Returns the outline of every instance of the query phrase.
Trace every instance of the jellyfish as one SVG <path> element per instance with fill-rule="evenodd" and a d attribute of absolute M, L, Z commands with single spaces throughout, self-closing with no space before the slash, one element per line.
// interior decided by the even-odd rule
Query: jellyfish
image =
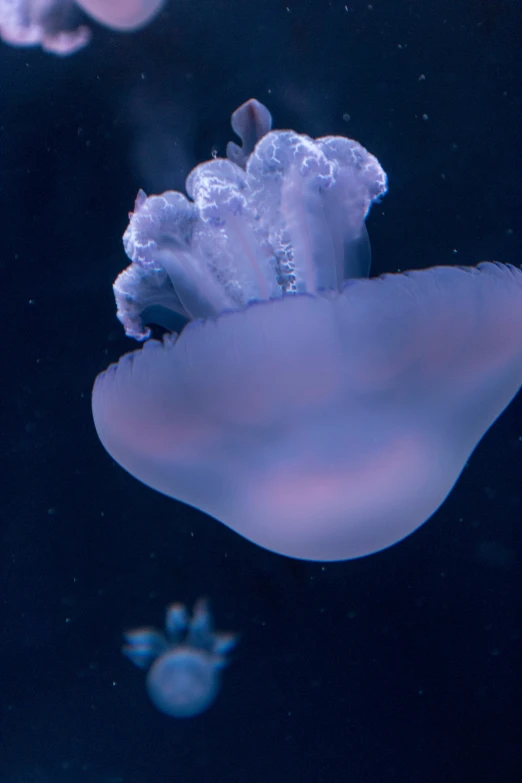
<path fill-rule="evenodd" d="M 148 627 L 131 630 L 124 634 L 125 644 L 121 651 L 137 666 L 147 670 L 147 691 L 152 702 L 161 712 L 174 717 L 192 717 L 206 710 L 215 699 L 219 689 L 221 671 L 227 662 L 226 656 L 236 644 L 237 638 L 235 634 L 213 631 L 212 617 L 206 601 L 199 599 L 190 618 L 184 605 L 177 603 L 170 605 L 166 610 L 165 634 Z"/>
<path fill-rule="evenodd" d="M 13 46 L 33 46 L 40 45 L 44 51 L 63 56 L 73 54 L 82 48 L 89 42 L 91 34 L 87 26 L 77 24 L 79 7 L 97 22 L 113 29 L 130 31 L 139 29 L 150 21 L 159 11 L 165 0 L 74 0 L 0 0 L 0 38 Z"/>
<path fill-rule="evenodd" d="M 272 131 L 268 109 L 251 100 L 233 114 L 233 125 L 243 145 L 229 144 L 228 157 L 200 164 L 188 175 L 187 197 L 175 191 L 148 197 L 140 191 L 123 241 L 131 263 L 114 284 L 118 315 L 128 335 L 145 343 L 97 376 L 91 401 L 99 440 L 116 462 L 149 487 L 205 512 L 256 544 L 277 553 L 308 560 L 333 561 L 365 556 L 391 546 L 419 528 L 442 505 L 479 441 L 519 390 L 522 382 L 522 270 L 489 261 L 474 267 L 439 267 L 369 278 L 370 249 L 364 221 L 371 206 L 385 194 L 388 180 L 378 160 L 354 140 L 333 136 L 315 139 L 289 131 Z M 150 337 L 154 323 L 166 329 L 163 336 Z"/>

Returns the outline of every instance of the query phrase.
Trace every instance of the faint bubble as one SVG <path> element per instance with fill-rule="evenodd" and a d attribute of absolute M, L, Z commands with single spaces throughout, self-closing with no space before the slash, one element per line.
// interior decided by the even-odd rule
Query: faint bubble
<path fill-rule="evenodd" d="M 497 494 L 497 492 L 494 488 L 488 487 L 484 487 L 484 493 L 488 500 L 491 500 L 495 498 Z"/>
<path fill-rule="evenodd" d="M 476 547 L 474 553 L 475 560 L 482 564 L 495 568 L 510 568 L 516 561 L 517 557 L 516 552 L 500 543 L 493 541 L 482 541 Z"/>

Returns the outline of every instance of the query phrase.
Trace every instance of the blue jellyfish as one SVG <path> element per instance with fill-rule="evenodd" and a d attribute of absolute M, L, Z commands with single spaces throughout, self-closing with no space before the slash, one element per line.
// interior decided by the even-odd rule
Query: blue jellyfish
<path fill-rule="evenodd" d="M 213 632 L 212 618 L 206 601 L 202 599 L 196 603 L 191 619 L 184 605 L 177 603 L 170 605 L 166 611 L 165 634 L 147 627 L 132 630 L 124 634 L 125 642 L 122 651 L 137 667 L 148 669 L 147 688 L 150 699 L 158 709 L 168 715 L 176 717 L 190 717 L 200 713 L 209 707 L 216 697 L 220 683 L 220 672 L 226 664 L 226 654 L 235 646 L 237 639 L 236 634 Z"/>
<path fill-rule="evenodd" d="M 103 446 L 120 465 L 150 487 L 208 513 L 248 539 L 274 552 L 311 560 L 341 560 L 367 555 L 399 542 L 431 517 L 448 495 L 477 443 L 519 390 L 522 382 L 522 271 L 512 266 L 485 262 L 475 268 L 439 267 L 369 279 L 370 249 L 364 221 L 372 204 L 384 195 L 388 181 L 379 161 L 358 143 L 343 137 L 312 138 L 289 131 L 272 131 L 269 111 L 254 100 L 237 109 L 232 121 L 243 145 L 229 144 L 228 157 L 199 165 L 187 176 L 187 197 L 175 191 L 149 197 L 140 191 L 123 242 L 131 263 L 114 284 L 119 318 L 128 335 L 147 342 L 96 378 L 92 402 L 95 426 Z M 168 330 L 162 339 L 150 339 L 150 324 L 159 324 Z"/>
<path fill-rule="evenodd" d="M 162 8 L 163 0 L 0 0 L 0 38 L 6 42 L 15 46 L 32 46 L 39 45 L 46 51 L 62 56 L 72 54 L 85 46 L 90 41 L 90 29 L 84 25 L 75 25 L 78 6 L 98 22 L 113 29 L 130 31 L 140 29 Z"/>

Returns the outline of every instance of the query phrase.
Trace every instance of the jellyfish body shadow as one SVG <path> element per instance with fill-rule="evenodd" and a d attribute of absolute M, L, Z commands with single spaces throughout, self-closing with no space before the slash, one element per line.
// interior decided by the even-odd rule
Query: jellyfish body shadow
<path fill-rule="evenodd" d="M 95 425 L 102 444 L 116 461 L 145 484 L 208 513 L 248 539 L 274 552 L 311 560 L 342 560 L 370 554 L 396 543 L 424 523 L 446 499 L 476 444 L 518 391 L 522 382 L 522 271 L 511 266 L 485 262 L 475 268 L 441 267 L 369 279 L 369 244 L 364 222 L 372 203 L 384 196 L 388 182 L 378 160 L 355 141 L 339 137 L 310 138 L 290 131 L 270 131 L 270 115 L 262 105 L 250 100 L 233 115 L 233 125 L 244 145 L 229 145 L 227 157 L 197 166 L 187 179 L 188 198 L 174 191 L 148 198 L 140 192 L 123 242 L 131 263 L 114 284 L 118 315 L 128 335 L 146 341 L 142 349 L 127 355 L 96 379 L 92 402 Z M 160 340 L 149 339 L 151 321 L 173 330 Z"/>

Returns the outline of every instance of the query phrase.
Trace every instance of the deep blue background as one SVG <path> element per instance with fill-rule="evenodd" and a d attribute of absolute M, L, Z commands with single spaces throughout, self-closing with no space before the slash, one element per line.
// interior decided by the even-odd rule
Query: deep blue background
<path fill-rule="evenodd" d="M 0 45 L 0 288 L 2 301 L 1 576 L 3 642 L 0 647 L 0 783 L 289 783 L 516 783 L 521 779 L 522 400 L 519 396 L 479 446 L 449 499 L 429 523 L 400 545 L 366 559 L 324 566 L 294 561 L 262 551 L 211 519 L 149 490 L 114 465 L 97 440 L 90 415 L 90 391 L 95 375 L 131 347 L 116 320 L 110 284 L 126 263 L 120 239 L 137 190 L 180 188 L 192 164 L 226 148 L 230 112 L 251 96 L 270 107 L 276 124 L 315 135 L 337 133 L 353 136 L 379 157 L 390 178 L 390 191 L 368 220 L 376 273 L 443 263 L 474 263 L 486 258 L 521 264 L 520 55 L 522 16 L 518 0 L 374 0 L 373 4 L 322 0 L 170 0 L 163 14 L 143 32 L 125 37 L 97 28 L 91 46 L 68 60 Z M 173 599 L 190 603 L 202 594 L 210 597 L 218 626 L 243 635 L 216 703 L 205 715 L 183 722 L 161 716 L 146 699 L 144 676 L 120 654 L 121 631 L 138 624 L 162 624 L 164 608 Z"/>

